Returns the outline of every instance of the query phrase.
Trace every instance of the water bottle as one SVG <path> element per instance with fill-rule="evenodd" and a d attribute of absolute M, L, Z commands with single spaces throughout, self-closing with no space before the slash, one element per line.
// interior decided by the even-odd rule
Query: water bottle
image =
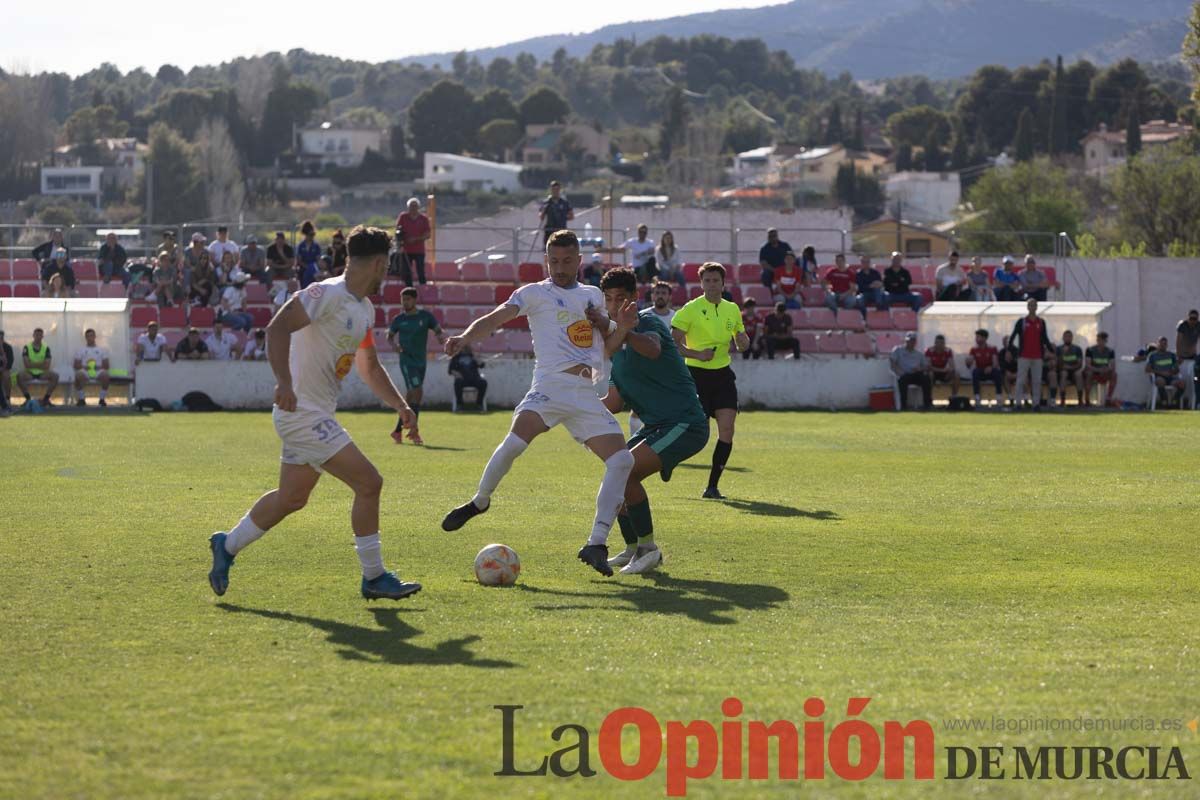
<path fill-rule="evenodd" d="M 584 227 L 584 234 L 582 243 L 586 246 L 592 244 L 592 226 L 590 222 L 587 222 Z"/>

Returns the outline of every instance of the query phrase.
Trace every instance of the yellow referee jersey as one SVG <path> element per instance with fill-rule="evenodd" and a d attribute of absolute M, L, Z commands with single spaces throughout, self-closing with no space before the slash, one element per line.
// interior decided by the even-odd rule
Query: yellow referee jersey
<path fill-rule="evenodd" d="M 684 359 L 687 366 L 705 369 L 718 369 L 729 366 L 731 362 L 730 350 L 731 342 L 736 334 L 745 330 L 740 309 L 736 303 L 722 299 L 718 305 L 713 305 L 703 295 L 689 302 L 676 312 L 671 326 L 684 332 L 686 345 L 689 349 L 699 351 L 714 348 L 714 359 L 705 362 L 690 358 Z"/>

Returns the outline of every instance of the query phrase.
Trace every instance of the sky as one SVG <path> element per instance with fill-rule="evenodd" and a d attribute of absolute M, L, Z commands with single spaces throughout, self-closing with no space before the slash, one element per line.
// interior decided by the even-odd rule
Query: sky
<path fill-rule="evenodd" d="M 299 48 L 350 59 L 378 62 L 407 56 L 494 46 L 543 35 L 588 32 L 612 23 L 663 18 L 719 9 L 766 6 L 780 0 L 625 0 L 606 0 L 596 3 L 556 3 L 545 0 L 436 0 L 432 3 L 361 0 L 343 7 L 352 11 L 333 19 L 314 10 L 314 4 L 285 0 L 211 0 L 199 3 L 128 0 L 117 4 L 85 0 L 55 0 L 52 14 L 27 13 L 5 24 L 4 44 L 0 47 L 0 68 L 14 72 L 60 71 L 76 76 L 108 61 L 126 72 L 140 66 L 153 73 L 166 62 L 187 70 L 196 65 L 216 64 L 238 57 Z M 16 0 L 0 0 L 2 7 Z"/>

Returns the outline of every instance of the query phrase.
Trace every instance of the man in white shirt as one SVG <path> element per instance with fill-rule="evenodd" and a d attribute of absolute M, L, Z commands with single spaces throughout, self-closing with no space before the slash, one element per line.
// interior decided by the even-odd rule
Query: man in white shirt
<path fill-rule="evenodd" d="M 379 292 L 387 270 L 392 238 L 383 230 L 358 225 L 348 238 L 348 264 L 343 275 L 313 284 L 294 294 L 267 327 L 269 362 L 276 377 L 273 420 L 282 444 L 279 486 L 261 497 L 230 532 L 215 532 L 209 539 L 214 564 L 208 576 L 213 591 L 220 596 L 228 589 L 229 570 L 237 554 L 291 514 L 303 509 L 322 474 L 328 472 L 354 491 L 351 521 L 362 572 L 361 593 L 365 599 L 403 599 L 421 590 L 420 584 L 404 582 L 384 568 L 380 549 L 379 514 L 382 479 L 377 469 L 360 451 L 334 416 L 341 382 L 354 368 L 373 393 L 412 425 L 414 415 L 378 359 L 372 332 L 375 311 L 368 297 Z"/>
<path fill-rule="evenodd" d="M 947 262 L 939 266 L 935 273 L 936 289 L 936 301 L 970 301 L 973 296 L 966 273 L 958 266 L 959 256 L 958 251 L 951 251 Z"/>
<path fill-rule="evenodd" d="M 638 277 L 639 283 L 646 283 L 655 277 L 658 271 L 653 261 L 656 245 L 648 236 L 648 225 L 640 224 L 637 229 L 637 237 L 628 239 L 622 246 L 629 250 L 629 266 L 633 268 Z"/>
<path fill-rule="evenodd" d="M 490 457 L 473 500 L 450 511 L 443 520 L 442 529 L 452 532 L 490 508 L 490 498 L 507 472 L 533 439 L 561 423 L 573 437 L 605 462 L 605 473 L 599 490 L 591 534 L 577 557 L 605 576 L 611 576 L 606 541 L 623 497 L 634 461 L 625 443 L 619 423 L 600 399 L 607 390 L 603 336 L 611 335 L 617 325 L 606 318 L 604 296 L 598 288 L 577 282 L 581 260 L 578 238 L 572 231 L 560 230 L 549 236 L 544 257 L 549 279 L 520 287 L 504 304 L 474 322 L 460 335 L 446 338 L 445 351 L 451 357 L 491 335 L 499 327 L 521 315 L 528 317 L 536 361 L 531 389 L 515 410 L 510 432 Z"/>
<path fill-rule="evenodd" d="M 74 382 L 76 393 L 76 406 L 86 406 L 84 387 L 90 380 L 100 384 L 99 406 L 105 407 L 110 379 L 109 373 L 110 365 L 109 350 L 97 345 L 95 329 L 88 328 L 85 332 L 85 346 L 76 352 L 73 364 L 75 373 Z"/>
<path fill-rule="evenodd" d="M 257 361 L 266 360 L 267 356 L 266 347 L 266 334 L 265 329 L 260 328 L 255 330 L 253 336 L 248 339 L 240 359 L 248 361 Z"/>
<path fill-rule="evenodd" d="M 217 229 L 217 236 L 208 246 L 212 265 L 221 265 L 223 262 L 223 257 L 225 253 L 229 253 L 233 256 L 235 263 L 240 257 L 241 250 L 237 244 L 228 238 L 228 228 L 220 225 Z"/>
<path fill-rule="evenodd" d="M 204 340 L 209 350 L 210 356 L 214 360 L 234 360 L 240 356 L 240 346 L 236 335 L 229 331 L 225 330 L 222 322 L 218 321 L 213 324 L 212 332 Z"/>
<path fill-rule="evenodd" d="M 152 322 L 146 326 L 146 332 L 140 335 L 135 344 L 136 362 L 147 361 L 161 361 L 164 352 L 171 361 L 175 360 L 173 349 L 169 346 L 167 338 L 159 332 L 158 323 Z"/>

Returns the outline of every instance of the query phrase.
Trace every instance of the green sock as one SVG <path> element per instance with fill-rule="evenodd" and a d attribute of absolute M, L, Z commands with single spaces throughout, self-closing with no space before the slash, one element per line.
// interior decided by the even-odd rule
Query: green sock
<path fill-rule="evenodd" d="M 638 537 L 628 514 L 618 514 L 617 520 L 619 525 L 622 536 L 627 546 L 632 547 L 638 543 Z"/>
<path fill-rule="evenodd" d="M 649 537 L 652 542 L 653 531 L 653 527 L 649 501 L 648 499 L 640 503 L 628 507 L 627 512 L 638 535 L 638 543 L 641 544 L 643 539 Z"/>

